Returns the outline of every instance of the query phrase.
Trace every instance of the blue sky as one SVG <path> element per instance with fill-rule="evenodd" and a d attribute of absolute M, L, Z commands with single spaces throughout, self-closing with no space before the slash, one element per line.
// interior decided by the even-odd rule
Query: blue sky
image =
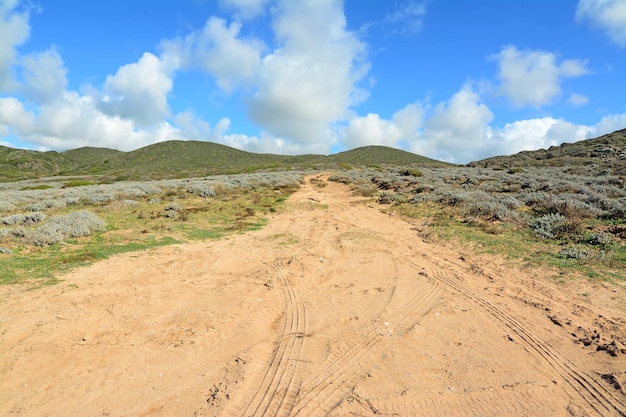
<path fill-rule="evenodd" d="M 0 0 L 0 145 L 51 151 L 91 146 L 130 150 L 165 140 L 207 140 L 255 152 L 294 154 L 329 153 L 374 144 L 396 147 L 441 160 L 460 163 L 591 138 L 626 127 L 626 0 L 395 0 L 158 0 L 144 1 Z"/>

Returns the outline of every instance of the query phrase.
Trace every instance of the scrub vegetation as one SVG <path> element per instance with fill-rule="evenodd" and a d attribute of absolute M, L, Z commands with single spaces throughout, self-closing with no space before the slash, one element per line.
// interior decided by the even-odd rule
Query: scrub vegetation
<path fill-rule="evenodd" d="M 370 146 L 328 156 L 313 155 L 289 156 L 254 154 L 206 142 L 163 142 L 130 153 L 98 148 L 83 148 L 60 153 L 27 151 L 0 147 L 0 193 L 0 282 L 7 283 L 45 277 L 52 282 L 56 272 L 117 253 L 194 240 L 218 238 L 226 234 L 260 228 L 298 186 L 308 172 L 333 171 L 331 180 L 348 184 L 355 194 L 378 202 L 386 210 L 415 219 L 416 229 L 425 238 L 443 238 L 487 252 L 498 253 L 532 264 L 551 264 L 557 271 L 613 281 L 626 281 L 626 129 L 594 139 L 457 166 L 382 146 Z M 222 175 L 191 176 L 221 171 Z"/>
<path fill-rule="evenodd" d="M 288 195 L 298 188 L 303 179 L 303 173 L 283 172 L 229 176 L 218 176 L 192 179 L 131 182 L 66 187 L 67 182 L 52 179 L 45 184 L 49 187 L 26 188 L 22 182 L 4 183 L 0 187 L 0 283 L 11 283 L 34 279 L 44 282 L 54 282 L 56 273 L 118 253 L 195 240 L 212 239 L 231 233 L 257 229 L 265 224 L 268 214 L 278 211 Z"/>
<path fill-rule="evenodd" d="M 350 170 L 335 174 L 329 179 L 350 185 L 357 195 L 366 195 L 362 190 L 375 188 L 374 198 L 380 203 L 388 206 L 387 210 L 418 219 L 418 231 L 425 238 L 439 237 L 449 239 L 460 245 L 468 245 L 491 253 L 501 253 L 530 263 L 545 262 L 573 273 L 582 272 L 589 277 L 625 281 L 626 276 L 626 179 L 621 175 L 614 175 L 611 170 L 592 166 L 568 166 L 554 167 L 528 166 L 518 170 L 470 167 L 436 168 L 422 168 L 420 176 L 411 175 L 401 168 L 381 170 Z"/>

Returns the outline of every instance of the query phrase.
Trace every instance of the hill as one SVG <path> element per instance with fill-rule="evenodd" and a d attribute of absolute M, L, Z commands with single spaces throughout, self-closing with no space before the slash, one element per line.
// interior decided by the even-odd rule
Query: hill
<path fill-rule="evenodd" d="M 367 166 L 383 164 L 404 166 L 409 165 L 434 166 L 451 166 L 449 164 L 401 150 L 382 146 L 373 145 L 358 148 L 328 156 L 325 161 L 343 164 L 350 164 L 354 166 Z"/>
<path fill-rule="evenodd" d="M 53 151 L 47 152 L 43 152 L 28 150 L 16 149 L 0 146 L 0 181 L 13 181 L 30 178 L 35 178 L 54 175 L 69 169 L 73 165 L 71 161 L 62 155 Z"/>
<path fill-rule="evenodd" d="M 564 143 L 559 146 L 552 146 L 547 149 L 541 149 L 533 151 L 524 151 L 508 156 L 499 156 L 473 162 L 467 165 L 476 167 L 509 168 L 532 166 L 578 166 L 593 167 L 599 172 L 609 169 L 616 175 L 626 175 L 626 128 L 600 137 L 572 143 Z"/>
<path fill-rule="evenodd" d="M 197 141 L 166 141 L 147 146 L 130 152 L 125 152 L 104 148 L 86 147 L 60 152 L 41 152 L 0 147 L 0 181 L 12 181 L 61 175 L 68 176 L 94 175 L 110 177 L 114 179 L 154 179 L 196 177 L 220 174 L 232 174 L 268 170 L 303 169 L 335 169 L 347 165 L 351 166 L 396 165 L 443 166 L 448 164 L 400 150 L 382 146 L 368 146 L 327 156 L 323 155 L 301 155 L 295 156 L 253 153 L 240 150 L 216 143 Z"/>

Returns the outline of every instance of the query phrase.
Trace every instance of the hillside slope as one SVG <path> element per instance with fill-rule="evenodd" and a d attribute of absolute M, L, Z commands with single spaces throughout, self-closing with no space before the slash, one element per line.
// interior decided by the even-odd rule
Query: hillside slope
<path fill-rule="evenodd" d="M 104 175 L 116 178 L 143 179 L 156 179 L 207 176 L 217 174 L 232 174 L 266 170 L 305 169 L 336 169 L 345 164 L 352 166 L 395 165 L 443 166 L 448 164 L 400 150 L 382 146 L 368 146 L 327 156 L 323 155 L 299 155 L 295 156 L 252 153 L 215 143 L 198 141 L 167 141 L 154 144 L 129 152 L 124 152 L 104 148 L 86 147 L 60 152 L 41 152 L 0 147 L 0 181 L 12 181 L 62 175 L 70 176 L 89 175 Z"/>
<path fill-rule="evenodd" d="M 467 165 L 478 167 L 507 168 L 530 166 L 594 166 L 598 172 L 610 169 L 617 175 L 626 175 L 626 128 L 600 137 L 572 143 L 565 143 L 559 146 L 553 146 L 549 148 L 532 151 L 523 151 L 510 156 L 499 156 L 473 162 Z"/>

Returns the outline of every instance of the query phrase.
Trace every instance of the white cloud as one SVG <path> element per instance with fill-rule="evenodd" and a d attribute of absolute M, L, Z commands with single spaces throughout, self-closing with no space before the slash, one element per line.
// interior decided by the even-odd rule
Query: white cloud
<path fill-rule="evenodd" d="M 358 117 L 353 119 L 349 122 L 349 126 L 345 130 L 345 138 L 343 143 L 349 148 L 353 148 L 370 145 L 381 145 L 395 147 L 398 143 L 402 136 L 402 131 L 394 122 L 382 119 L 379 115 L 371 113 L 364 117 Z"/>
<path fill-rule="evenodd" d="M 626 2 L 622 0 L 580 0 L 576 9 L 576 19 L 579 21 L 588 21 L 593 25 L 606 33 L 613 43 L 621 47 L 626 47 Z"/>
<path fill-rule="evenodd" d="M 588 136 L 590 137 L 599 136 L 613 132 L 617 130 L 626 129 L 626 112 L 621 114 L 613 114 L 604 116 L 593 128 L 592 136 Z"/>
<path fill-rule="evenodd" d="M 0 126 L 4 126 L 4 130 L 8 135 L 13 129 L 21 133 L 27 133 L 31 131 L 34 123 L 34 115 L 26 111 L 22 103 L 18 100 L 9 96 L 8 98 L 0 98 Z"/>
<path fill-rule="evenodd" d="M 219 0 L 220 5 L 224 8 L 234 10 L 238 15 L 244 19 L 250 19 L 262 14 L 265 6 L 271 0 Z"/>
<path fill-rule="evenodd" d="M 548 117 L 520 120 L 506 124 L 502 127 L 492 126 L 493 114 L 470 85 L 466 85 L 449 99 L 429 108 L 418 102 L 409 105 L 395 113 L 391 120 L 382 119 L 377 113 L 353 119 L 344 131 L 342 144 L 349 146 L 361 146 L 371 144 L 378 144 L 392 146 L 403 143 L 412 152 L 439 160 L 462 164 L 496 155 L 509 155 L 525 150 L 534 150 L 595 137 L 626 127 L 626 114 L 609 115 L 601 119 L 597 124 L 590 126 L 572 123 L 562 119 Z"/>
<path fill-rule="evenodd" d="M 16 47 L 24 43 L 30 34 L 29 17 L 27 12 L 21 12 L 14 11 L 18 4 L 18 0 L 1 0 L 0 6 L 0 91 L 12 88 L 14 84 L 12 69 L 16 59 Z"/>
<path fill-rule="evenodd" d="M 346 30 L 346 23 L 341 1 L 333 0 L 295 2 L 284 0 L 276 7 L 274 29 L 280 46 L 264 57 L 261 64 L 256 92 L 250 100 L 249 114 L 254 121 L 274 135 L 291 139 L 301 146 L 322 142 L 329 146 L 333 138 L 327 135 L 327 129 L 330 124 L 347 118 L 349 107 L 364 98 L 363 92 L 356 85 L 365 75 L 369 67 L 362 59 L 365 47 L 355 36 Z"/>
<path fill-rule="evenodd" d="M 117 116 L 132 120 L 143 127 L 159 123 L 169 114 L 169 107 L 167 101 L 167 96 L 173 86 L 173 82 L 167 71 L 167 66 L 157 57 L 150 53 L 144 53 L 137 63 L 130 64 L 120 67 L 114 76 L 107 76 L 103 89 L 104 95 L 98 106 L 105 113 L 111 116 Z"/>
<path fill-rule="evenodd" d="M 414 138 L 410 145 L 412 150 L 418 153 L 442 160 L 454 162 L 473 160 L 484 151 L 483 147 L 489 142 L 491 135 L 489 124 L 493 118 L 493 114 L 486 105 L 480 102 L 480 96 L 474 91 L 470 85 L 465 85 L 461 90 L 453 95 L 448 101 L 437 104 L 434 108 L 432 114 L 425 122 L 423 132 Z"/>
<path fill-rule="evenodd" d="M 587 96 L 574 93 L 572 93 L 568 99 L 567 102 L 571 105 L 575 107 L 577 107 L 585 105 L 589 102 L 589 98 Z"/>
<path fill-rule="evenodd" d="M 23 90 L 26 96 L 34 102 L 38 104 L 43 104 L 52 102 L 62 97 L 64 91 L 68 84 L 66 76 L 68 72 L 61 57 L 54 48 L 43 52 L 30 54 L 24 57 L 21 62 L 24 72 L 24 83 Z"/>
<path fill-rule="evenodd" d="M 423 124 L 424 114 L 424 106 L 420 103 L 411 103 L 394 114 L 392 118 L 393 123 L 399 128 L 402 133 L 402 139 L 406 140 L 414 137 L 417 132 L 417 130 L 421 128 Z"/>
<path fill-rule="evenodd" d="M 242 25 L 238 22 L 232 22 L 227 26 L 226 21 L 216 17 L 210 17 L 201 31 L 191 33 L 184 38 L 163 41 L 161 45 L 166 59 L 174 56 L 181 66 L 188 68 L 199 68 L 213 75 L 216 79 L 217 84 L 224 90 L 229 92 L 240 85 L 250 83 L 256 77 L 260 63 L 260 57 L 264 46 L 261 41 L 254 39 L 242 39 L 238 38 Z"/>
<path fill-rule="evenodd" d="M 16 134 L 22 142 L 38 145 L 41 149 L 66 149 L 87 146 L 107 147 L 124 150 L 130 150 L 163 140 L 176 139 L 181 139 L 179 130 L 166 122 L 162 122 L 148 129 L 137 129 L 132 120 L 106 115 L 99 110 L 93 98 L 88 96 L 81 96 L 75 92 L 65 91 L 61 98 L 52 103 L 42 105 L 37 113 L 26 109 L 17 99 L 12 98 L 0 99 L 0 125 L 8 126 L 9 133 Z"/>
<path fill-rule="evenodd" d="M 395 33 L 416 33 L 421 31 L 427 10 L 425 2 L 418 2 L 411 0 L 403 4 L 391 13 L 386 16 L 383 22 L 385 26 L 389 27 Z"/>
<path fill-rule="evenodd" d="M 330 145 L 325 142 L 321 142 L 305 144 L 299 144 L 284 138 L 277 137 L 265 131 L 260 133 L 260 137 L 241 134 L 225 134 L 217 140 L 219 143 L 239 149 L 251 152 L 264 153 L 293 155 L 300 154 L 328 154 L 330 150 Z M 329 136 L 333 136 L 334 132 L 328 132 Z"/>
<path fill-rule="evenodd" d="M 565 60 L 558 64 L 556 56 L 552 53 L 543 51 L 519 50 L 514 46 L 506 46 L 500 53 L 493 56 L 498 62 L 500 84 L 497 91 L 506 97 L 516 106 L 522 107 L 527 105 L 540 106 L 551 103 L 561 92 L 561 84 L 564 78 L 578 77 L 587 73 L 586 62 L 579 60 Z"/>
<path fill-rule="evenodd" d="M 585 139 L 592 129 L 587 126 L 574 124 L 563 120 L 550 117 L 530 119 L 508 123 L 501 129 L 494 131 L 494 149 L 489 149 L 490 152 L 485 154 L 484 157 L 492 155 L 507 155 L 516 153 L 525 150 L 534 150 L 559 145 L 565 142 L 573 142 Z"/>

